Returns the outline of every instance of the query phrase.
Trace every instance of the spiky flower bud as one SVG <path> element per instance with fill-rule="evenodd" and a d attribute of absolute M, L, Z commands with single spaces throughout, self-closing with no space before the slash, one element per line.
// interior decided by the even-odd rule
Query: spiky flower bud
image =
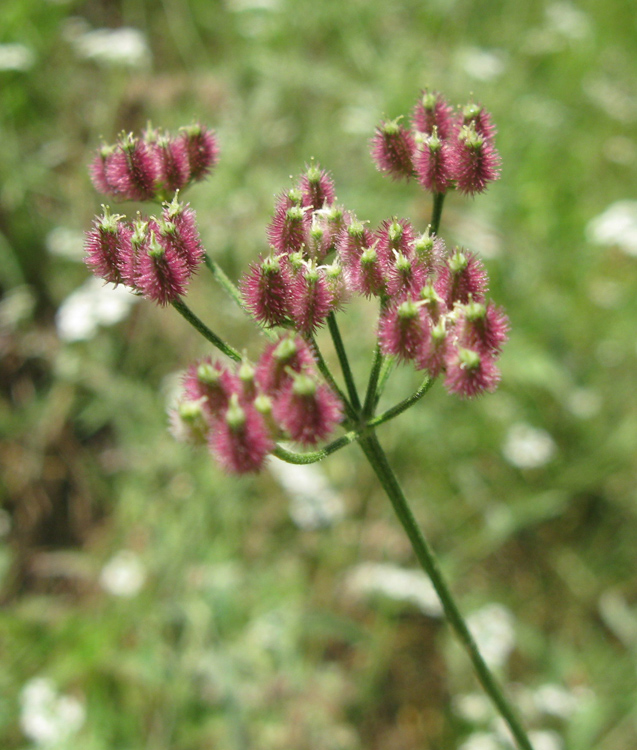
<path fill-rule="evenodd" d="M 494 391 L 500 381 L 500 373 L 493 359 L 490 355 L 466 348 L 460 347 L 452 352 L 446 362 L 446 374 L 444 383 L 447 390 L 463 398 L 472 398 L 486 391 L 490 392 Z"/>
<path fill-rule="evenodd" d="M 445 324 L 445 320 L 441 318 L 430 330 L 430 334 L 424 342 L 418 353 L 416 363 L 417 369 L 427 370 L 431 377 L 437 377 L 444 369 L 450 345 L 450 337 Z"/>
<path fill-rule="evenodd" d="M 342 407 L 339 399 L 327 385 L 322 384 L 318 385 L 313 378 L 304 373 L 292 373 L 292 381 L 276 398 L 273 405 L 273 413 L 276 420 L 288 433 L 292 439 L 304 445 L 313 445 L 328 437 L 342 418 Z"/>
<path fill-rule="evenodd" d="M 304 269 L 296 276 L 292 284 L 290 294 L 290 313 L 297 329 L 302 333 L 309 334 L 313 332 L 324 323 L 329 313 L 334 307 L 334 302 L 323 269 L 309 262 Z"/>
<path fill-rule="evenodd" d="M 161 235 L 166 241 L 185 261 L 191 273 L 203 262 L 205 250 L 198 231 L 195 211 L 187 204 L 180 203 L 177 193 L 170 204 L 164 204 L 162 215 L 164 222 L 161 226 Z"/>
<path fill-rule="evenodd" d="M 129 133 L 121 136 L 114 151 L 106 160 L 105 169 L 106 183 L 113 187 L 115 196 L 120 197 L 126 200 L 141 201 L 152 200 L 156 194 L 156 186 L 158 175 L 157 165 L 149 146 L 143 141 Z"/>
<path fill-rule="evenodd" d="M 239 390 L 239 385 L 235 375 L 229 371 L 227 367 L 218 362 L 213 362 L 211 358 L 207 358 L 190 366 L 184 376 L 184 391 L 188 399 L 192 401 L 201 401 L 205 415 L 210 420 L 217 420 L 227 409 L 231 395 Z"/>
<path fill-rule="evenodd" d="M 451 136 L 453 131 L 453 121 L 452 108 L 439 93 L 425 90 L 416 104 L 412 114 L 412 124 L 415 130 L 430 136 L 436 128 L 440 139 L 445 140 Z"/>
<path fill-rule="evenodd" d="M 474 301 L 472 301 L 462 307 L 459 313 L 459 318 L 456 324 L 456 335 L 462 345 L 493 356 L 497 355 L 508 338 L 509 327 L 508 318 L 502 309 L 497 307 L 491 301 L 487 305 Z"/>
<path fill-rule="evenodd" d="M 248 309 L 260 323 L 269 326 L 285 325 L 290 316 L 289 299 L 291 279 L 286 263 L 274 255 L 269 255 L 258 264 L 252 264 L 241 280 L 240 288 L 245 304 Z"/>
<path fill-rule="evenodd" d="M 487 290 L 487 274 L 481 261 L 473 253 L 458 249 L 447 260 L 445 264 L 440 270 L 435 286 L 435 290 L 444 301 L 450 311 L 453 307 L 454 303 L 458 302 L 465 304 L 472 300 L 480 302 L 484 301 L 484 296 Z"/>
<path fill-rule="evenodd" d="M 157 165 L 157 172 L 158 188 L 168 193 L 174 193 L 187 185 L 190 179 L 190 165 L 187 145 L 183 138 L 173 138 L 165 134 L 159 134 L 152 147 L 152 151 Z"/>
<path fill-rule="evenodd" d="M 277 252 L 289 254 L 301 250 L 305 243 L 306 233 L 310 223 L 310 214 L 301 204 L 301 195 L 298 191 L 294 190 L 283 194 L 277 199 L 274 216 L 267 228 L 267 234 L 270 244 L 275 248 Z"/>
<path fill-rule="evenodd" d="M 201 445 L 205 444 L 208 438 L 210 427 L 203 410 L 202 405 L 202 400 L 198 400 L 194 401 L 185 399 L 181 401 L 175 409 L 171 409 L 169 413 L 169 423 L 171 433 L 175 439 L 181 442 L 187 442 L 196 445 Z"/>
<path fill-rule="evenodd" d="M 392 121 L 384 122 L 376 128 L 376 134 L 372 140 L 372 156 L 379 170 L 388 174 L 397 179 L 412 177 L 414 173 L 413 158 L 415 150 L 414 140 L 410 132 L 400 124 L 400 117 Z"/>
<path fill-rule="evenodd" d="M 86 253 L 85 262 L 95 275 L 109 282 L 117 284 L 122 281 L 122 267 L 123 263 L 122 250 L 122 234 L 125 229 L 121 216 L 110 213 L 109 207 L 103 206 L 103 216 L 95 218 L 92 230 L 86 232 L 84 247 Z"/>
<path fill-rule="evenodd" d="M 384 354 L 396 356 L 403 361 L 415 359 L 426 342 L 429 335 L 428 325 L 422 305 L 411 300 L 407 300 L 384 311 L 380 318 L 378 335 L 380 347 Z"/>
<path fill-rule="evenodd" d="M 475 122 L 471 121 L 469 125 L 463 126 L 458 135 L 454 148 L 454 176 L 457 188 L 463 194 L 473 194 L 483 192 L 486 188 L 488 183 L 497 179 L 500 175 L 500 167 L 501 161 L 498 153 L 490 140 L 482 134 L 477 132 Z"/>
<path fill-rule="evenodd" d="M 335 192 L 333 181 L 330 175 L 317 164 L 312 164 L 307 167 L 305 172 L 301 177 L 300 184 L 300 188 L 302 196 L 302 205 L 309 208 L 313 211 L 321 210 L 326 206 L 330 206 L 334 202 Z"/>
<path fill-rule="evenodd" d="M 414 160 L 416 175 L 419 183 L 427 190 L 438 193 L 446 193 L 451 185 L 455 170 L 454 152 L 446 141 L 441 140 L 438 134 L 438 128 L 434 126 L 432 134 L 423 139 Z"/>
<path fill-rule="evenodd" d="M 259 386 L 266 394 L 274 395 L 290 381 L 290 371 L 299 372 L 304 369 L 311 370 L 315 365 L 313 356 L 307 344 L 300 336 L 286 335 L 279 340 L 267 346 L 263 352 L 256 366 L 256 379 Z"/>
<path fill-rule="evenodd" d="M 252 404 L 240 404 L 238 394 L 233 394 L 224 418 L 220 420 L 211 433 L 209 444 L 212 451 L 224 469 L 230 473 L 236 474 L 255 473 L 263 468 L 266 457 L 274 447 L 264 418 Z"/>
<path fill-rule="evenodd" d="M 162 243 L 155 231 L 150 231 L 146 252 L 140 255 L 138 268 L 136 276 L 136 286 L 146 298 L 154 301 L 163 306 L 167 305 L 185 293 L 190 275 L 186 262 L 171 246 Z"/>
<path fill-rule="evenodd" d="M 213 131 L 199 124 L 193 125 L 181 128 L 180 140 L 183 142 L 187 155 L 190 174 L 190 179 L 197 181 L 204 179 L 216 165 L 218 161 L 219 150 L 216 137 Z"/>

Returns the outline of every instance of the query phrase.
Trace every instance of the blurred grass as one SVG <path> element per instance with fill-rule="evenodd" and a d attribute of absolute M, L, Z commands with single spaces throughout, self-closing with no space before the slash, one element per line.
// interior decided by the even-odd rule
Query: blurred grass
<path fill-rule="evenodd" d="M 45 675 L 86 703 L 86 723 L 65 748 L 136 748 L 455 748 L 477 726 L 453 713 L 450 696 L 476 689 L 465 662 L 450 650 L 446 628 L 408 608 L 355 604 L 342 593 L 343 574 L 361 560 L 414 564 L 385 501 L 355 448 L 331 457 L 324 468 L 346 501 L 346 519 L 325 531 L 300 531 L 290 520 L 286 498 L 271 476 L 238 481 L 222 477 L 207 457 L 176 444 L 165 430 L 165 380 L 206 349 L 171 313 L 138 304 L 127 321 L 84 342 L 64 343 L 55 336 L 54 311 L 87 278 L 84 266 L 47 252 L 47 239 L 56 227 L 82 232 L 99 206 L 84 168 L 99 140 L 152 123 L 171 129 L 196 118 L 218 129 L 223 158 L 213 178 L 190 192 L 208 248 L 234 278 L 262 248 L 273 199 L 312 156 L 333 172 L 340 201 L 373 224 L 391 215 L 408 216 L 424 227 L 430 207 L 417 188 L 384 181 L 368 159 L 368 141 L 379 118 L 408 112 L 420 88 L 429 85 L 459 102 L 472 93 L 493 112 L 504 165 L 502 181 L 472 202 L 451 195 L 443 219 L 444 236 L 488 253 L 493 297 L 509 311 L 513 334 L 503 357 L 503 383 L 497 394 L 467 405 L 454 402 L 438 387 L 416 408 L 382 429 L 382 439 L 467 613 L 495 600 L 515 614 L 516 646 L 501 678 L 530 688 L 553 682 L 589 696 L 569 721 L 531 716 L 532 723 L 559 731 L 566 749 L 624 750 L 637 743 L 637 591 L 635 583 L 637 409 L 635 395 L 636 264 L 632 256 L 586 243 L 585 225 L 614 201 L 636 196 L 636 15 L 626 3 L 454 2 L 251 2 L 47 2 L 5 0 L 1 11 L 0 44 L 22 44 L 34 54 L 32 68 L 0 71 L 0 284 L 2 291 L 0 436 L 3 609 L 0 615 L 0 738 L 7 749 L 31 747 L 19 724 L 21 690 L 36 676 Z M 145 67 L 107 66 L 78 57 L 72 40 L 91 27 L 137 27 L 148 38 L 153 62 Z M 553 460 L 535 468 L 516 468 L 502 456 L 510 430 L 520 422 L 547 432 L 557 446 Z M 99 586 L 101 568 L 122 548 L 136 552 L 148 576 L 138 596 L 112 597 Z M 203 275 L 193 287 L 192 305 L 236 342 L 257 340 Z M 352 306 L 341 324 L 362 383 L 373 341 L 369 308 Z M 387 402 L 417 386 L 417 375 L 401 369 L 394 376 Z M 497 68 L 476 78 L 480 50 Z"/>

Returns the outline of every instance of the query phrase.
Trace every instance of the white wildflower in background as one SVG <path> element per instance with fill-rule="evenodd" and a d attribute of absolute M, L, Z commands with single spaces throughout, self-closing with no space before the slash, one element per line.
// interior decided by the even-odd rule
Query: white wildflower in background
<path fill-rule="evenodd" d="M 86 717 L 84 704 L 75 697 L 59 693 L 51 679 L 39 677 L 31 680 L 24 685 L 20 697 L 20 726 L 25 736 L 40 747 L 60 747 L 82 727 Z"/>
<path fill-rule="evenodd" d="M 494 734 L 486 732 L 476 732 L 469 736 L 457 750 L 502 750 L 502 746 L 498 739 Z"/>
<path fill-rule="evenodd" d="M 429 579 L 424 573 L 418 570 L 407 570 L 394 565 L 382 563 L 363 563 L 350 570 L 345 579 L 345 588 L 347 592 L 356 597 L 380 595 L 396 601 L 412 604 L 430 617 L 442 617 L 442 607 L 434 588 Z"/>
<path fill-rule="evenodd" d="M 622 200 L 612 204 L 602 213 L 591 220 L 586 227 L 586 238 L 592 243 L 604 246 L 616 246 L 626 254 L 632 256 L 637 256 L 637 201 L 631 200 Z"/>
<path fill-rule="evenodd" d="M 293 465 L 272 457 L 268 464 L 269 469 L 290 498 L 289 513 L 294 523 L 300 528 L 306 530 L 315 530 L 327 527 L 341 521 L 344 515 L 344 505 L 342 500 L 331 486 L 325 474 L 319 467 L 312 465 Z"/>
<path fill-rule="evenodd" d="M 538 730 L 529 732 L 529 739 L 534 750 L 563 750 L 564 747 L 563 740 L 557 732 L 550 730 Z"/>
<path fill-rule="evenodd" d="M 28 47 L 19 43 L 8 43 L 6 44 L 0 44 L 0 71 L 26 71 L 32 68 L 36 61 L 35 53 Z"/>
<path fill-rule="evenodd" d="M 61 339 L 70 342 L 90 339 L 96 334 L 99 327 L 113 325 L 125 319 L 138 298 L 125 287 L 108 284 L 92 276 L 84 284 L 69 295 L 60 306 L 57 312 L 56 321 L 57 332 Z"/>
<path fill-rule="evenodd" d="M 576 710 L 579 702 L 577 697 L 570 691 L 560 685 L 548 683 L 537 688 L 533 694 L 533 701 L 536 709 L 541 713 L 557 717 L 563 719 L 569 719 Z"/>
<path fill-rule="evenodd" d="M 48 252 L 52 255 L 78 261 L 82 261 L 84 257 L 84 233 L 64 227 L 57 227 L 48 234 L 45 241 Z"/>
<path fill-rule="evenodd" d="M 459 50 L 457 54 L 457 59 L 460 66 L 467 75 L 477 80 L 487 82 L 498 78 L 503 75 L 506 70 L 507 62 L 507 56 L 504 51 L 495 49 L 486 49 L 474 47 L 470 47 Z"/>
<path fill-rule="evenodd" d="M 454 696 L 452 703 L 454 712 L 465 721 L 476 724 L 485 724 L 492 718 L 494 713 L 492 704 L 490 700 L 485 694 L 479 693 L 470 693 Z"/>
<path fill-rule="evenodd" d="M 493 668 L 499 668 L 504 666 L 515 645 L 514 618 L 509 609 L 500 604 L 494 603 L 485 606 L 469 615 L 467 622 L 468 627 L 486 663 Z"/>
<path fill-rule="evenodd" d="M 134 552 L 127 550 L 122 550 L 112 557 L 103 568 L 100 575 L 100 585 L 107 592 L 116 596 L 128 598 L 135 596 L 142 588 L 146 580 L 146 571 L 140 559 Z"/>
<path fill-rule="evenodd" d="M 546 464 L 554 457 L 556 450 L 555 442 L 548 432 L 523 423 L 518 423 L 509 428 L 502 450 L 505 459 L 513 466 L 524 469 L 538 468 Z"/>
<path fill-rule="evenodd" d="M 592 29 L 592 25 L 590 17 L 583 11 L 570 2 L 563 1 L 554 3 L 546 7 L 545 12 L 546 20 L 546 24 L 549 31 L 554 32 L 566 39 L 575 41 L 585 39 L 590 33 Z"/>
<path fill-rule="evenodd" d="M 84 31 L 71 39 L 72 46 L 79 57 L 107 67 L 147 68 L 151 61 L 151 54 L 146 37 L 142 32 L 134 28 L 126 27 L 115 29 L 100 29 Z"/>

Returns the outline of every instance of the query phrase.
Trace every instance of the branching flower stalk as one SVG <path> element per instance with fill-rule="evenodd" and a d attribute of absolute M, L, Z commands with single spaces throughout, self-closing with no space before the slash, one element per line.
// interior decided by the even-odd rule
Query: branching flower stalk
<path fill-rule="evenodd" d="M 144 201 L 160 206 L 160 214 L 129 219 L 105 206 L 86 235 L 86 263 L 99 278 L 125 286 L 162 306 L 172 305 L 226 360 L 207 357 L 192 364 L 184 374 L 182 399 L 170 416 L 174 436 L 205 445 L 228 473 L 258 473 L 271 455 L 293 464 L 312 464 L 353 443 L 358 443 L 387 495 L 421 565 L 438 593 L 446 618 L 472 662 L 476 675 L 522 750 L 533 750 L 523 726 L 480 654 L 423 533 L 417 523 L 375 432 L 378 427 L 416 405 L 440 378 L 449 393 L 466 400 L 496 389 L 500 378 L 497 360 L 508 335 L 508 321 L 504 311 L 487 298 L 488 276 L 480 258 L 463 247 L 448 248 L 440 235 L 443 204 L 450 190 L 474 196 L 499 177 L 500 159 L 494 144 L 495 128 L 487 111 L 475 102 L 454 110 L 439 93 L 424 90 L 413 109 L 408 128 L 401 118 L 380 123 L 372 140 L 372 156 L 379 170 L 396 179 L 415 179 L 433 198 L 431 223 L 420 233 L 408 219 L 390 216 L 374 230 L 337 202 L 331 175 L 314 163 L 310 164 L 293 187 L 279 194 L 267 231 L 268 247 L 235 285 L 202 246 L 193 209 L 180 198 L 189 185 L 208 176 L 217 164 L 219 150 L 214 132 L 197 124 L 172 134 L 150 129 L 139 137 L 124 133 L 114 145 L 102 146 L 89 167 L 96 189 L 117 201 Z M 252 363 L 197 316 L 184 302 L 189 279 L 204 264 L 229 298 L 256 321 L 265 340 L 259 358 Z M 379 301 L 376 345 L 363 398 L 359 393 L 336 316 L 356 294 Z M 395 365 L 409 364 L 426 374 L 419 389 L 378 415 L 377 406 Z M 341 388 L 317 344 L 316 331 L 327 326 L 346 386 Z M 346 433 L 326 443 L 339 424 Z M 310 449 L 300 453 L 280 441 Z"/>

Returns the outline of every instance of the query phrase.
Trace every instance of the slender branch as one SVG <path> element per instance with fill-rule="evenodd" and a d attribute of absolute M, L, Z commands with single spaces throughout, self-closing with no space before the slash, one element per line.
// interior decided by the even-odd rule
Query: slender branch
<path fill-rule="evenodd" d="M 224 341 L 205 325 L 201 319 L 193 313 L 191 309 L 184 303 L 182 299 L 178 298 L 172 302 L 172 306 L 199 332 L 211 343 L 222 352 L 232 359 L 238 362 L 242 360 L 241 354 L 235 349 Z"/>
<path fill-rule="evenodd" d="M 394 510 L 410 540 L 413 549 L 423 569 L 429 577 L 441 602 L 446 618 L 470 658 L 479 681 L 502 717 L 507 723 L 521 750 L 533 750 L 527 735 L 514 710 L 510 705 L 482 657 L 464 619 L 459 610 L 431 549 L 415 519 L 394 473 L 376 436 L 373 429 L 359 439 L 362 448 L 393 506 Z"/>
<path fill-rule="evenodd" d="M 368 384 L 362 415 L 365 419 L 369 419 L 372 415 L 377 401 L 377 391 L 378 381 L 384 358 L 379 345 L 377 344 L 375 349 L 373 362 Z"/>
<path fill-rule="evenodd" d="M 438 235 L 440 225 L 444 201 L 446 193 L 433 193 L 433 205 L 432 216 L 430 224 L 432 233 Z"/>
<path fill-rule="evenodd" d="M 388 409 L 378 416 L 368 421 L 366 426 L 369 428 L 374 428 L 394 418 L 409 408 L 424 396 L 429 390 L 435 381 L 433 377 L 427 376 L 419 388 L 413 394 L 394 406 Z"/>
<path fill-rule="evenodd" d="M 278 444 L 272 453 L 282 460 L 289 463 L 303 465 L 317 462 L 355 441 L 358 437 L 357 431 L 351 431 L 319 450 L 306 453 L 298 453 L 287 450 Z"/>
<path fill-rule="evenodd" d="M 376 391 L 376 402 L 374 406 L 376 407 L 385 388 L 396 361 L 394 357 L 386 356 L 383 361 L 381 371 L 380 371 L 378 383 Z"/>
<path fill-rule="evenodd" d="M 328 326 L 341 367 L 345 381 L 350 401 L 355 411 L 360 411 L 361 406 L 353 375 L 334 312 L 333 311 L 328 314 Z"/>
<path fill-rule="evenodd" d="M 317 363 L 319 370 L 334 391 L 339 397 L 343 403 L 347 417 L 345 424 L 349 426 L 350 422 L 356 422 L 358 417 L 357 411 L 355 411 L 347 398 L 336 382 L 323 356 L 313 335 L 306 335 L 305 338 L 311 349 Z"/>
<path fill-rule="evenodd" d="M 243 311 L 244 307 L 243 300 L 239 290 L 235 284 L 230 279 L 216 261 L 211 258 L 208 253 L 205 253 L 204 260 L 206 266 L 224 290 L 236 303 Z"/>

